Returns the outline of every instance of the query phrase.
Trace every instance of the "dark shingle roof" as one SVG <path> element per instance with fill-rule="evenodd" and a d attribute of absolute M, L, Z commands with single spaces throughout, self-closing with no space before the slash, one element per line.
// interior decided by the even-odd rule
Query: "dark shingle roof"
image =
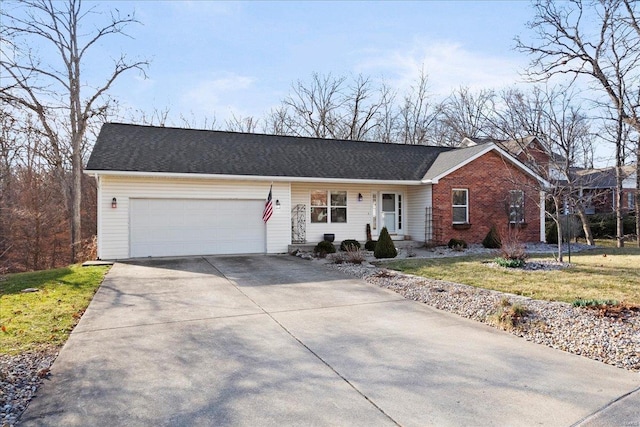
<path fill-rule="evenodd" d="M 586 188 L 598 189 L 615 188 L 616 186 L 616 167 L 606 167 L 608 168 L 596 169 L 579 169 L 575 168 L 571 171 L 576 184 Z M 622 173 L 623 181 L 635 175 L 635 165 L 622 166 Z"/>
<path fill-rule="evenodd" d="M 440 153 L 455 150 L 451 148 L 323 139 L 254 134 L 108 123 L 103 126 L 85 169 L 96 171 L 156 172 L 286 177 L 302 177 L 414 181 L 421 180 Z"/>

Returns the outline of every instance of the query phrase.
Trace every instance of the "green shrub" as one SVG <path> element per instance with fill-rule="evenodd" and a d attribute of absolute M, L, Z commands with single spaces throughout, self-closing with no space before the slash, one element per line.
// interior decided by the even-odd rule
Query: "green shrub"
<path fill-rule="evenodd" d="M 498 233 L 497 226 L 493 225 L 482 242 L 483 247 L 493 249 L 499 249 L 502 245 L 499 232 Z"/>
<path fill-rule="evenodd" d="M 595 238 L 610 238 L 616 236 L 616 217 L 615 213 L 610 213 L 608 214 L 597 214 L 589 216 L 592 233 Z M 623 234 L 635 234 L 635 216 L 631 215 L 628 215 L 623 218 Z"/>
<path fill-rule="evenodd" d="M 374 250 L 374 256 L 379 259 L 382 258 L 395 258 L 397 255 L 397 251 L 393 242 L 385 226 L 382 229 Z"/>
<path fill-rule="evenodd" d="M 587 307 L 610 306 L 615 306 L 619 304 L 617 300 L 606 300 L 590 299 L 584 300 L 586 299 L 578 299 L 573 301 L 572 305 L 575 307 Z"/>
<path fill-rule="evenodd" d="M 557 224 L 551 220 L 550 221 L 550 225 L 547 226 L 546 229 L 545 237 L 546 243 L 551 244 L 556 244 L 558 243 L 557 228 Z"/>
<path fill-rule="evenodd" d="M 337 252 L 336 251 L 335 247 L 332 242 L 325 241 L 321 241 L 316 245 L 314 249 L 314 253 L 323 258 L 328 254 Z"/>
<path fill-rule="evenodd" d="M 450 239 L 447 245 L 449 249 L 466 249 L 468 246 L 466 241 L 462 239 L 457 239 L 453 238 L 451 239 Z"/>
<path fill-rule="evenodd" d="M 374 251 L 376 246 L 377 242 L 376 240 L 368 240 L 365 244 L 365 249 L 369 251 Z"/>
<path fill-rule="evenodd" d="M 509 268 L 520 268 L 524 266 L 526 262 L 522 259 L 509 259 L 501 257 L 499 257 L 494 259 L 495 263 L 502 267 Z"/>
<path fill-rule="evenodd" d="M 346 239 L 341 242 L 340 246 L 340 250 L 342 251 L 346 251 L 350 248 L 355 249 L 360 249 L 361 247 L 360 243 L 356 240 L 352 239 Z"/>

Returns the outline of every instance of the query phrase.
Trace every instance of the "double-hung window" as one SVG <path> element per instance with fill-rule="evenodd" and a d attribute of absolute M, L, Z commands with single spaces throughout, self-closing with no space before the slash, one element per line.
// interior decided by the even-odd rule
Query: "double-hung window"
<path fill-rule="evenodd" d="M 511 224 L 520 224 L 525 222 L 524 199 L 524 194 L 522 190 L 511 190 L 509 193 L 509 220 Z"/>
<path fill-rule="evenodd" d="M 347 223 L 347 191 L 334 191 L 316 190 L 311 192 L 311 206 L 310 210 L 311 218 L 311 223 Z"/>
<path fill-rule="evenodd" d="M 467 224 L 469 221 L 469 216 L 468 189 L 452 189 L 452 202 L 453 224 Z"/>

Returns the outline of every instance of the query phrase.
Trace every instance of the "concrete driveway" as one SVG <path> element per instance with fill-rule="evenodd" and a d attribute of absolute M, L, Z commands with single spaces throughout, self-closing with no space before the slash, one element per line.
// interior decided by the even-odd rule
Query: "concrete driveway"
<path fill-rule="evenodd" d="M 429 307 L 307 261 L 288 256 L 254 256 L 154 260 L 115 264 L 51 369 L 52 374 L 22 417 L 22 426 L 94 426 L 345 425 L 380 426 L 477 425 L 638 425 L 640 421 L 640 375 L 525 341 L 501 331 Z"/>

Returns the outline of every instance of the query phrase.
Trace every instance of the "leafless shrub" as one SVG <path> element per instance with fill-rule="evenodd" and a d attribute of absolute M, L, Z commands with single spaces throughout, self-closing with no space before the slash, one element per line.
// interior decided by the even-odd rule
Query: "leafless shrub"
<path fill-rule="evenodd" d="M 354 246 L 348 246 L 345 255 L 345 260 L 350 263 L 357 264 L 362 264 L 366 259 L 363 251 L 358 248 Z"/>
<path fill-rule="evenodd" d="M 525 246 L 519 239 L 519 234 L 517 228 L 511 227 L 502 235 L 506 237 L 504 237 L 502 242 L 501 251 L 501 257 L 508 260 L 514 260 L 525 261 L 528 257 Z"/>

